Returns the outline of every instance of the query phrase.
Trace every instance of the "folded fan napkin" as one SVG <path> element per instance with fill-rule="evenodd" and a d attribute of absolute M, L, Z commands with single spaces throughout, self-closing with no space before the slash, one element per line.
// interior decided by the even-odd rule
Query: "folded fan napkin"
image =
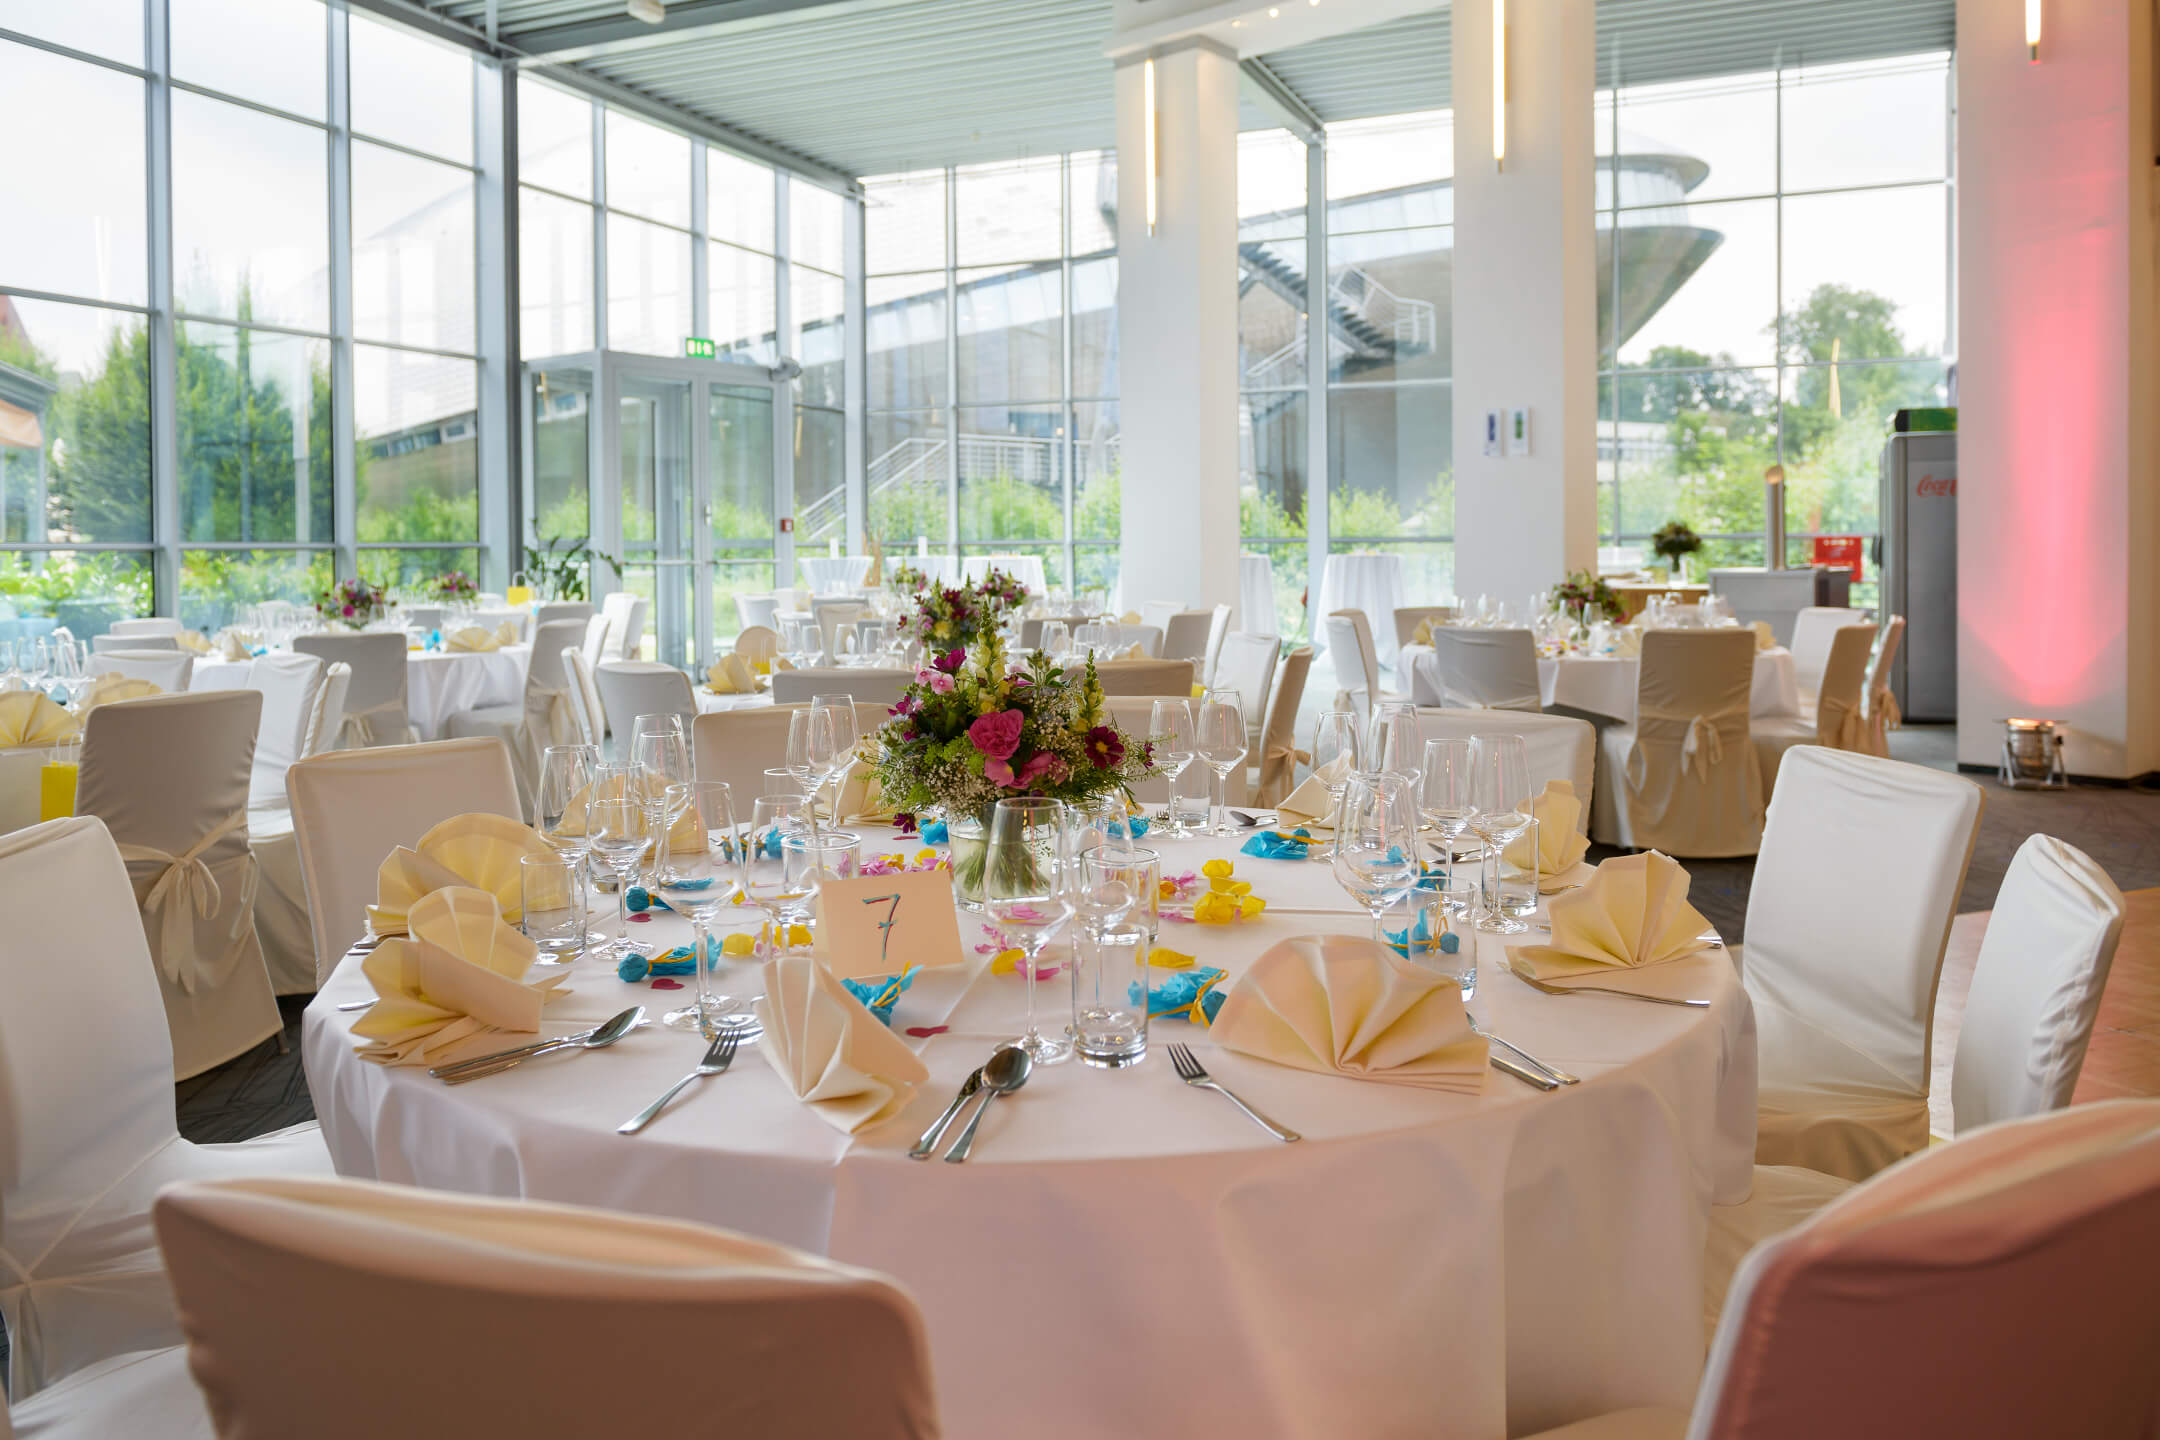
<path fill-rule="evenodd" d="M 1405 963 L 1377 942 L 1359 935 L 1306 936 L 1280 942 L 1262 954 L 1233 988 L 1214 1021 L 1211 1032 L 1223 1047 L 1296 1068 L 1385 1082 L 1466 1093 L 1481 1092 L 1487 1059 L 1487 1042 L 1470 1028 L 1457 979 Z"/>
<path fill-rule="evenodd" d="M 722 657 L 711 666 L 707 673 L 708 686 L 715 694 L 749 694 L 757 692 L 757 678 L 744 656 L 731 653 Z"/>
<path fill-rule="evenodd" d="M 89 692 L 77 707 L 78 719 L 102 704 L 160 695 L 164 693 L 161 687 L 148 680 L 113 671 L 100 676 Z"/>
<path fill-rule="evenodd" d="M 1758 620 L 1750 622 L 1749 628 L 1754 632 L 1757 651 L 1765 651 L 1775 648 L 1777 642 L 1772 628 L 1768 622 Z"/>
<path fill-rule="evenodd" d="M 618 782 L 597 782 L 572 798 L 558 831 L 565 836 L 580 836 L 586 833 L 585 815 L 588 802 L 598 799 L 619 798 L 623 792 Z M 689 853 L 702 848 L 705 839 L 699 828 L 697 813 L 693 807 L 685 810 L 671 825 L 668 838 L 670 853 Z M 640 781 L 639 795 L 652 795 L 651 781 Z"/>
<path fill-rule="evenodd" d="M 256 643 L 255 637 L 249 632 L 229 627 L 219 635 L 217 646 L 222 659 L 233 662 L 245 661 L 251 657 Z"/>
<path fill-rule="evenodd" d="M 1260 832 L 1249 838 L 1241 848 L 1240 853 L 1260 858 L 1294 860 L 1303 860 L 1308 856 L 1311 842 L 1310 832 L 1302 829 L 1288 832 L 1270 830 Z"/>
<path fill-rule="evenodd" d="M 1119 624 L 1137 625 L 1144 623 L 1143 617 L 1139 612 L 1129 610 L 1121 615 Z"/>
<path fill-rule="evenodd" d="M 495 636 L 499 646 L 510 646 L 518 644 L 522 637 L 517 622 L 505 620 L 497 626 Z"/>
<path fill-rule="evenodd" d="M 929 1074 L 918 1057 L 812 956 L 783 956 L 765 967 L 764 993 L 754 1005 L 765 1031 L 759 1050 L 792 1092 L 837 1129 L 852 1134 L 881 1122 L 905 1108 Z"/>
<path fill-rule="evenodd" d="M 1433 621 L 1429 618 L 1420 620 L 1413 634 L 1411 644 L 1423 646 L 1432 646 Z"/>
<path fill-rule="evenodd" d="M 500 646 L 496 636 L 487 630 L 477 626 L 465 626 L 452 631 L 444 636 L 444 648 L 451 652 L 474 653 L 489 653 L 498 650 Z"/>
<path fill-rule="evenodd" d="M 1558 878 L 1575 868 L 1588 851 L 1588 839 L 1577 829 L 1582 807 L 1570 781 L 1556 778 L 1548 781 L 1543 792 L 1531 801 L 1530 812 L 1539 823 L 1507 844 L 1502 858 L 1517 873 L 1528 873 L 1535 859 L 1543 893 L 1553 893 L 1573 883 Z"/>
<path fill-rule="evenodd" d="M 1351 768 L 1348 757 L 1342 756 L 1315 770 L 1277 806 L 1280 823 L 1292 827 L 1308 827 L 1312 830 L 1332 830 L 1336 806 L 1335 798 L 1329 791 L 1330 782 L 1340 784 Z"/>
<path fill-rule="evenodd" d="M 1691 879 L 1683 866 L 1657 851 L 1603 861 L 1583 888 L 1553 900 L 1549 908 L 1553 934 L 1550 944 L 1515 947 L 1510 950 L 1511 965 L 1538 980 L 1564 986 L 1575 980 L 1606 983 L 1615 971 L 1656 965 L 1699 952 L 1708 921 L 1686 901 Z"/>
<path fill-rule="evenodd" d="M 368 909 L 371 930 L 378 935 L 395 935 L 408 929 L 408 914 L 423 897 L 449 887 L 472 887 L 494 896 L 503 915 L 514 924 L 522 917 L 520 860 L 527 855 L 552 855 L 554 850 L 535 831 L 510 817 L 481 813 L 469 813 L 449 818 L 428 831 L 414 848 L 396 847 L 378 868 L 378 902 Z"/>
<path fill-rule="evenodd" d="M 421 898 L 410 910 L 411 935 L 383 940 L 361 965 L 379 999 L 354 1025 L 352 1033 L 365 1041 L 356 1051 L 362 1058 L 385 1065 L 439 1065 L 502 1049 L 505 1033 L 537 1034 L 543 1006 L 557 996 L 566 972 L 558 971 L 526 985 L 520 980 L 537 955 L 536 947 L 503 919 L 494 897 L 480 890 L 451 886 Z"/>
<path fill-rule="evenodd" d="M 25 690 L 0 694 L 0 748 L 11 748 L 52 745 L 79 733 L 79 723 L 42 691 Z"/>
<path fill-rule="evenodd" d="M 179 631 L 175 637 L 178 648 L 197 655 L 207 655 L 213 652 L 212 643 L 198 631 L 190 629 Z"/>
<path fill-rule="evenodd" d="M 830 784 L 820 790 L 818 800 L 821 815 L 841 824 L 889 824 L 896 812 L 885 802 L 878 779 L 867 763 L 858 761 L 837 788 Z"/>

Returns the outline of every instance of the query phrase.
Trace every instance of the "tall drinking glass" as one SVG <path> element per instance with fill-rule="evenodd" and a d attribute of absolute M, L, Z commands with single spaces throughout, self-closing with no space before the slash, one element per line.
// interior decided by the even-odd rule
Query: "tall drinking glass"
<path fill-rule="evenodd" d="M 732 997 L 713 993 L 712 976 L 715 960 L 710 926 L 733 896 L 742 871 L 731 788 L 724 782 L 702 780 L 685 785 L 684 813 L 695 817 L 698 845 L 674 853 L 660 893 L 671 909 L 688 917 L 693 927 L 693 952 L 696 959 L 697 988 L 694 1002 L 665 1014 L 663 1022 L 676 1028 L 695 1030 L 710 1037 L 720 1028 L 741 1029 L 745 1039 L 756 1032 L 756 1015 Z"/>
<path fill-rule="evenodd" d="M 628 937 L 626 900 L 630 880 L 652 836 L 647 811 L 640 798 L 607 798 L 592 802 L 588 809 L 588 825 L 592 835 L 592 854 L 612 872 L 617 882 L 618 920 L 613 949 L 618 956 L 627 956 L 635 951 Z"/>
<path fill-rule="evenodd" d="M 1483 911 L 1477 929 L 1489 933 L 1520 933 L 1529 929 L 1526 923 L 1503 912 L 1499 891 L 1499 859 L 1506 844 L 1520 836 L 1530 823 L 1533 791 L 1530 783 L 1524 739 L 1518 735 L 1483 734 L 1472 737 L 1472 755 L 1475 813 L 1469 824 L 1485 843 Z"/>
<path fill-rule="evenodd" d="M 812 804 L 810 818 L 813 831 L 816 827 L 815 798 L 833 752 L 832 721 L 830 714 L 810 706 L 790 712 L 784 766 Z"/>
<path fill-rule="evenodd" d="M 1440 857 L 1444 870 L 1452 875 L 1455 843 L 1477 814 L 1471 741 L 1459 738 L 1437 738 L 1425 741 L 1418 795 L 1419 816 L 1441 835 Z"/>
<path fill-rule="evenodd" d="M 859 836 L 848 832 L 827 829 L 816 834 L 796 833 L 782 835 L 782 860 L 785 888 L 779 911 L 779 920 L 791 930 L 798 925 L 816 925 L 819 893 L 826 881 L 856 878 L 859 873 Z"/>
<path fill-rule="evenodd" d="M 1338 811 L 1333 869 L 1338 883 L 1372 918 L 1375 938 L 1385 942 L 1380 919 L 1390 907 L 1400 903 L 1414 887 L 1420 870 L 1416 852 L 1417 817 L 1410 783 L 1403 777 L 1385 772 L 1359 772 L 1348 780 Z"/>
<path fill-rule="evenodd" d="M 811 708 L 827 716 L 816 737 L 823 741 L 823 752 L 816 757 L 827 772 L 820 789 L 829 787 L 833 793 L 834 823 L 841 823 L 838 807 L 850 773 L 856 765 L 860 735 L 852 696 L 827 694 L 812 697 Z"/>
<path fill-rule="evenodd" d="M 1370 769 L 1403 775 L 1416 785 L 1421 772 L 1423 743 L 1414 706 L 1406 702 L 1386 702 L 1375 710 L 1371 727 L 1371 741 L 1366 753 L 1367 764 Z"/>
<path fill-rule="evenodd" d="M 566 965 L 583 950 L 586 940 L 586 916 L 575 861 L 559 854 L 521 856 L 520 861 L 521 930 L 539 951 L 541 964 Z"/>
<path fill-rule="evenodd" d="M 790 934 L 782 917 L 783 911 L 791 912 L 797 896 L 790 891 L 784 841 L 789 835 L 807 833 L 806 819 L 807 801 L 798 793 L 768 793 L 753 800 L 749 827 L 740 843 L 740 881 L 746 899 L 762 911 L 768 923 L 769 953 L 777 955 L 788 953 Z"/>
<path fill-rule="evenodd" d="M 1319 777 L 1330 795 L 1330 819 L 1339 807 L 1342 796 L 1351 775 L 1361 769 L 1361 748 L 1358 718 L 1351 710 L 1328 710 L 1317 718 L 1312 751 L 1313 774 Z"/>
<path fill-rule="evenodd" d="M 535 828 L 553 849 L 570 861 L 582 881 L 591 839 L 587 813 L 601 757 L 597 746 L 577 744 L 545 747 L 535 792 Z"/>
<path fill-rule="evenodd" d="M 1240 832 L 1228 822 L 1226 811 L 1226 787 L 1228 775 L 1245 761 L 1249 745 L 1240 697 L 1234 688 L 1208 689 L 1199 708 L 1196 724 L 1196 751 L 1214 773 L 1209 833 L 1219 836 L 1235 836 Z"/>
<path fill-rule="evenodd" d="M 1043 947 L 1069 922 L 1074 909 L 1061 890 L 1066 862 L 1064 805 L 1059 801 L 1038 797 L 1001 798 L 993 809 L 986 844 L 984 899 L 992 920 L 1023 950 L 1027 991 L 1027 1028 L 1016 1042 L 1039 1065 L 1059 1064 L 1072 1057 L 1072 1039 L 1066 1035 L 1042 1035 L 1036 1021 L 1037 968 Z"/>
<path fill-rule="evenodd" d="M 644 773 L 639 796 L 646 808 L 653 841 L 653 855 L 650 876 L 655 885 L 663 883 L 670 872 L 671 831 L 686 811 L 674 807 L 678 803 L 687 808 L 690 791 L 672 788 L 687 785 L 695 775 L 681 716 L 671 713 L 652 713 L 636 716 L 628 757 Z"/>

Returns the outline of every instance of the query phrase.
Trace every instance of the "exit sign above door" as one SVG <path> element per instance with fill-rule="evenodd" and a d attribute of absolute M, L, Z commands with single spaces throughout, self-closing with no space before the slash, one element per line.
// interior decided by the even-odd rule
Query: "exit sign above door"
<path fill-rule="evenodd" d="M 690 336 L 684 338 L 684 353 L 687 358 L 712 359 L 717 358 L 717 346 L 715 341 L 709 338 Z"/>

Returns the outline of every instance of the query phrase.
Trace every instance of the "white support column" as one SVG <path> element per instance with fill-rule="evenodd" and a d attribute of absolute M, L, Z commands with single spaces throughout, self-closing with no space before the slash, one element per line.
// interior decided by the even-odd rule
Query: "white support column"
<path fill-rule="evenodd" d="M 1143 58 L 1121 61 L 1116 72 L 1118 166 L 1120 408 L 1122 425 L 1121 594 L 1127 607 L 1148 599 L 1175 600 L 1189 606 L 1237 603 L 1241 534 L 1237 487 L 1237 258 L 1236 147 L 1240 74 L 1236 56 L 1209 40 L 1195 38 L 1154 56 L 1155 116 L 1146 113 Z M 1157 157 L 1156 224 L 1149 234 L 1147 154 L 1152 123 Z"/>
<path fill-rule="evenodd" d="M 475 144 L 480 163 L 477 234 L 480 275 L 496 278 L 479 289 L 480 388 L 478 517 L 483 589 L 502 590 L 522 563 L 519 548 L 523 531 L 519 411 L 523 398 L 518 336 L 517 93 L 514 73 L 500 64 L 475 58 L 473 64 L 476 97 Z"/>
<path fill-rule="evenodd" d="M 1594 0 L 1497 0 L 1505 15 L 1505 159 L 1494 154 L 1495 0 L 1458 0 L 1453 7 L 1454 179 L 1453 319 L 1455 527 L 1455 590 L 1462 597 L 1487 592 L 1518 605 L 1571 570 L 1595 567 L 1597 540 L 1595 431 L 1597 374 L 1593 143 L 1596 20 Z M 1521 408 L 1530 411 L 1530 453 L 1496 458 L 1484 454 L 1485 415 Z"/>

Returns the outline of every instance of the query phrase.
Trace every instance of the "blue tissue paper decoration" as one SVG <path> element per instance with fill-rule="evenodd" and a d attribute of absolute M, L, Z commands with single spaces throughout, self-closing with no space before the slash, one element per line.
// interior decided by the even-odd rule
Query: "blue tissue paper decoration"
<path fill-rule="evenodd" d="M 765 858 L 776 859 L 780 857 L 782 852 L 781 830 L 776 826 L 767 830 L 761 838 L 749 842 L 753 852 L 761 852 Z M 729 853 L 732 857 L 733 842 L 729 842 Z"/>
<path fill-rule="evenodd" d="M 867 981 L 843 978 L 841 982 L 847 990 L 884 1024 L 890 1027 L 894 1005 L 902 992 L 909 988 L 922 967 L 914 966 L 897 976 Z"/>
<path fill-rule="evenodd" d="M 1227 994 L 1216 988 L 1228 973 L 1220 968 L 1199 967 L 1173 973 L 1160 984 L 1147 987 L 1147 1009 L 1151 1019 L 1182 1019 L 1207 1025 L 1212 1023 Z M 1129 999 L 1137 1000 L 1138 982 L 1129 987 Z M 1197 1004 L 1199 1015 L 1193 1014 Z"/>
<path fill-rule="evenodd" d="M 1111 821 L 1107 828 L 1107 833 L 1114 838 L 1128 838 L 1138 839 L 1146 834 L 1150 826 L 1149 820 L 1145 817 L 1133 816 L 1124 821 Z"/>
<path fill-rule="evenodd" d="M 671 950 L 650 958 L 634 953 L 625 956 L 619 961 L 617 969 L 618 978 L 627 983 L 634 983 L 653 977 L 680 977 L 696 973 L 694 950 L 688 946 L 678 946 Z"/>
<path fill-rule="evenodd" d="M 930 820 L 922 823 L 919 831 L 921 840 L 928 846 L 949 843 L 949 830 L 946 822 L 939 820 Z"/>
<path fill-rule="evenodd" d="M 1295 831 L 1286 833 L 1264 831 L 1253 835 L 1241 848 L 1240 853 L 1260 858 L 1300 860 L 1306 857 L 1311 839 L 1308 831 L 1301 827 Z M 1301 837 L 1292 840 L 1291 835 Z"/>
<path fill-rule="evenodd" d="M 1451 956 L 1459 951 L 1461 939 L 1451 930 L 1443 930 L 1436 939 L 1430 927 L 1430 911 L 1420 911 L 1414 925 L 1400 930 L 1383 929 L 1382 933 L 1390 947 L 1407 958 L 1411 955 L 1413 949 L 1428 953 L 1434 949 Z"/>

